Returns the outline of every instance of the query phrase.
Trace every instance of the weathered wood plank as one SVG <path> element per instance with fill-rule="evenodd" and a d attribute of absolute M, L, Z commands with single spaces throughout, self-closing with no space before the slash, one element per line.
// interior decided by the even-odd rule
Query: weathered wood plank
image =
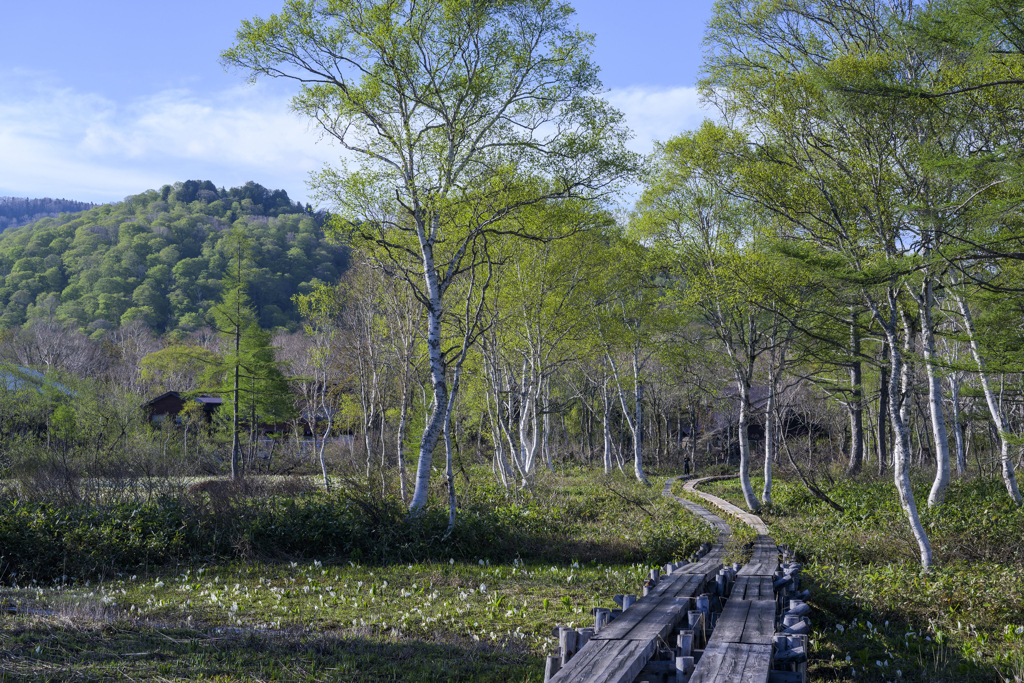
<path fill-rule="evenodd" d="M 755 645 L 740 643 L 729 643 L 721 645 L 711 645 L 706 649 L 691 678 L 689 683 L 767 683 L 769 674 L 771 658 L 771 645 Z"/>
<path fill-rule="evenodd" d="M 754 528 L 759 535 L 768 536 L 768 531 L 767 527 L 761 519 L 755 515 L 749 513 L 721 498 L 708 493 L 695 491 L 694 486 L 707 480 L 706 479 L 692 480 L 685 483 L 684 488 L 688 491 L 695 493 L 704 499 L 735 516 L 745 523 Z"/>
<path fill-rule="evenodd" d="M 742 633 L 752 601 L 729 599 L 718 619 L 710 640 L 709 645 L 742 642 Z"/>
<path fill-rule="evenodd" d="M 749 602 L 749 608 L 739 642 L 750 644 L 771 644 L 775 631 L 776 604 L 774 600 L 757 600 Z"/>
<path fill-rule="evenodd" d="M 731 599 L 752 600 L 774 600 L 775 595 L 772 586 L 772 580 L 770 576 L 757 576 L 743 575 L 737 577 L 732 590 Z"/>
<path fill-rule="evenodd" d="M 598 641 L 592 640 L 578 653 L 551 679 L 551 683 L 632 683 L 636 676 L 653 656 L 656 646 L 654 641 L 623 640 L 609 641 Z"/>

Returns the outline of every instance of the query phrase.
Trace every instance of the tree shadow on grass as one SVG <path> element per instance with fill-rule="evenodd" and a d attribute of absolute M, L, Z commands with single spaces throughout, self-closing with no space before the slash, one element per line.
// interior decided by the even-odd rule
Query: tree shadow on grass
<path fill-rule="evenodd" d="M 104 625 L 49 624 L 36 620 L 0 630 L 0 681 L 202 680 L 207 681 L 408 681 L 412 682 L 537 681 L 543 677 L 542 660 L 513 639 L 505 643 L 478 642 L 439 631 L 422 639 L 378 633 L 368 628 L 325 632 L 291 631 L 261 632 L 223 627 L 202 629 L 156 628 L 125 621 Z"/>
<path fill-rule="evenodd" d="M 808 673 L 810 680 L 875 682 L 892 681 L 929 683 L 958 682 L 998 682 L 1002 680 L 996 668 L 965 659 L 955 645 L 927 630 L 927 624 L 914 623 L 903 615 L 878 610 L 824 586 L 814 580 L 814 568 L 812 564 L 806 568 L 806 587 L 810 589 L 812 610 L 811 617 L 813 631 Z"/>

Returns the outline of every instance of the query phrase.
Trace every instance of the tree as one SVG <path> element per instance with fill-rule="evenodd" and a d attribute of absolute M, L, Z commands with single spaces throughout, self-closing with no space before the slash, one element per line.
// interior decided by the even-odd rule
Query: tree
<path fill-rule="evenodd" d="M 247 263 L 248 251 L 248 242 L 241 229 L 234 229 L 232 236 L 233 253 L 231 262 L 225 273 L 223 299 L 210 310 L 216 327 L 228 344 L 228 352 L 224 355 L 221 368 L 225 376 L 223 382 L 229 385 L 223 390 L 229 394 L 232 408 L 231 427 L 232 442 L 231 451 L 231 480 L 241 477 L 240 463 L 239 412 L 241 406 L 242 372 L 245 361 L 242 350 L 242 339 L 244 334 L 255 326 L 256 316 L 246 292 L 248 281 L 251 275 L 251 263 Z"/>
<path fill-rule="evenodd" d="M 447 316 L 464 306 L 448 300 L 455 291 L 483 293 L 488 277 L 480 277 L 475 288 L 455 288 L 460 279 L 488 265 L 490 242 L 515 237 L 547 238 L 515 220 L 525 208 L 539 203 L 598 199 L 638 169 L 638 159 L 623 147 L 628 135 L 619 115 L 601 97 L 597 69 L 588 60 L 593 37 L 569 26 L 572 9 L 565 3 L 546 0 L 428 0 L 412 3 L 389 0 L 297 0 L 266 20 L 257 18 L 243 22 L 235 45 L 221 54 L 224 65 L 245 69 L 251 81 L 263 76 L 291 78 L 303 84 L 291 104 L 352 155 L 358 170 L 326 168 L 312 179 L 317 197 L 335 206 L 331 227 L 337 237 L 349 239 L 384 270 L 404 279 L 424 309 L 433 409 L 422 434 L 411 512 L 421 510 L 427 501 L 433 451 L 449 416 L 448 361 L 461 357 L 466 337 L 446 342 Z M 475 323 L 461 332 L 473 338 L 480 332 Z"/>
<path fill-rule="evenodd" d="M 901 101 L 865 102 L 822 87 L 820 74 L 847 69 L 864 73 L 879 69 L 910 78 L 925 71 L 918 54 L 888 31 L 909 13 L 909 4 L 869 10 L 870 22 L 860 10 L 840 2 L 763 2 L 759 0 L 734 0 L 718 5 L 706 39 L 717 46 L 709 55 L 700 89 L 752 133 L 747 143 L 736 148 L 742 177 L 733 190 L 779 217 L 786 236 L 811 242 L 820 250 L 842 258 L 847 277 L 858 285 L 865 306 L 884 336 L 889 352 L 889 419 L 895 439 L 893 479 L 919 549 L 924 570 L 932 564 L 931 545 L 917 510 L 909 478 L 910 437 L 905 400 L 912 387 L 910 356 L 913 329 L 903 301 L 908 278 L 925 232 L 917 228 L 930 225 L 918 209 L 928 185 L 918 172 L 922 111 Z"/>
<path fill-rule="evenodd" d="M 773 325 L 766 320 L 757 288 L 744 281 L 743 272 L 757 273 L 760 279 L 773 272 L 767 256 L 760 248 L 765 236 L 758 234 L 762 221 L 753 204 L 732 198 L 726 190 L 732 180 L 728 166 L 719 161 L 729 147 L 743 144 L 732 132 L 706 123 L 698 133 L 678 136 L 657 148 L 657 168 L 638 206 L 634 227 L 640 234 L 654 240 L 660 260 L 665 263 L 674 280 L 670 293 L 678 296 L 679 303 L 708 326 L 727 355 L 739 399 L 738 437 L 740 453 L 740 478 L 746 504 L 754 512 L 761 508 L 749 478 L 751 456 L 748 428 L 751 413 L 750 392 L 758 358 L 768 350 L 777 348 L 779 319 L 776 314 Z"/>

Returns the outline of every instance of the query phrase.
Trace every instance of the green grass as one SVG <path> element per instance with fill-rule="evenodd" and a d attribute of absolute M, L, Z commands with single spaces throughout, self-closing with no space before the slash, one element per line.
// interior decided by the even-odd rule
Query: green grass
<path fill-rule="evenodd" d="M 922 519 L 929 531 L 938 566 L 928 574 L 921 574 L 914 543 L 891 481 L 865 476 L 855 480 L 838 482 L 827 493 L 846 510 L 841 514 L 817 500 L 798 482 L 775 480 L 773 502 L 761 515 L 776 540 L 796 549 L 812 592 L 813 627 L 810 675 L 821 680 L 858 681 L 1024 681 L 1024 511 L 1010 501 L 999 480 L 954 481 L 943 507 L 922 510 Z M 738 479 L 705 483 L 701 489 L 744 507 Z M 918 502 L 926 501 L 930 481 L 923 477 L 913 483 Z M 752 478 L 754 490 L 760 492 L 764 479 Z"/>
<path fill-rule="evenodd" d="M 558 624 L 589 625 L 593 606 L 613 607 L 614 593 L 638 593 L 649 568 L 687 556 L 715 534 L 700 521 L 660 495 L 661 479 L 646 488 L 628 479 L 569 470 L 556 475 L 541 473 L 532 493 L 505 498 L 486 483 L 465 489 L 461 522 L 470 530 L 450 544 L 418 542 L 401 548 L 394 559 L 368 558 L 361 542 L 353 545 L 361 557 L 318 554 L 315 542 L 290 558 L 226 552 L 213 559 L 200 552 L 166 557 L 162 564 L 127 564 L 96 577 L 66 583 L 20 573 L 0 594 L 5 610 L 17 609 L 0 630 L 0 669 L 12 680 L 264 680 L 541 681 L 544 655 L 557 647 L 550 630 Z M 117 548 L 124 537 L 120 532 L 113 537 L 92 536 Z M 301 515 L 286 538 L 302 534 Z M 424 557 L 403 559 L 414 550 Z M 478 528 L 489 523 L 489 537 Z M 471 548 L 466 539 L 481 540 Z"/>

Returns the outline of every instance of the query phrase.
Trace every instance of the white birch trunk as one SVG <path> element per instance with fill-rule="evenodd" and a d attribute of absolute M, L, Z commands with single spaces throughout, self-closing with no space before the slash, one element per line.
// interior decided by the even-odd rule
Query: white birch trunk
<path fill-rule="evenodd" d="M 929 507 L 941 505 L 949 484 L 950 472 L 950 463 L 948 441 L 944 415 L 941 377 L 937 369 L 933 314 L 934 301 L 931 278 L 927 277 L 919 303 L 922 322 L 922 340 L 929 390 L 929 411 L 931 420 L 932 434 L 936 450 L 936 473 L 928 500 Z"/>
<path fill-rule="evenodd" d="M 612 443 L 610 423 L 611 402 L 608 393 L 608 379 L 604 382 L 602 394 L 603 404 L 603 417 L 602 421 L 603 429 L 603 451 L 604 471 L 605 475 L 611 475 L 613 466 L 612 459 Z"/>
<path fill-rule="evenodd" d="M 1007 439 L 1006 421 L 1000 404 L 996 397 L 988 376 L 985 371 L 985 365 L 977 340 L 971 312 L 968 304 L 963 297 L 951 289 L 952 295 L 956 301 L 960 311 L 968 337 L 971 350 L 977 366 L 979 376 L 991 417 L 999 432 L 1001 472 L 1008 493 L 1015 502 L 1021 503 L 1022 499 L 1016 479 L 1013 460 L 1011 456 Z"/>
<path fill-rule="evenodd" d="M 932 553 L 930 543 L 920 518 L 910 483 L 908 461 L 910 446 L 910 435 L 901 410 L 897 406 L 899 402 L 899 385 L 896 379 L 902 375 L 902 357 L 896 343 L 895 336 L 888 332 L 891 352 L 891 368 L 889 390 L 889 413 L 894 436 L 893 466 L 895 483 L 903 509 L 907 515 L 913 533 L 918 544 L 922 568 L 926 571 L 930 570 L 932 563 Z"/>
<path fill-rule="evenodd" d="M 400 496 L 403 503 L 407 501 L 408 494 L 407 487 L 407 481 L 404 445 L 406 435 L 408 406 L 409 402 L 409 389 L 407 383 L 403 382 L 401 393 L 399 422 L 397 431 L 396 442 L 397 462 L 399 475 L 400 491 Z"/>
<path fill-rule="evenodd" d="M 764 428 L 765 444 L 764 469 L 764 484 L 761 500 L 763 505 L 772 505 L 772 465 L 775 455 L 774 415 L 776 398 L 775 393 L 775 377 L 774 368 L 769 363 L 768 388 L 768 396 L 765 414 Z"/>
<path fill-rule="evenodd" d="M 894 315 L 897 310 L 896 292 L 891 288 L 888 292 L 888 307 L 891 314 L 888 321 L 883 318 L 877 305 L 872 300 L 868 301 L 875 318 L 880 324 L 885 334 L 887 345 L 891 353 L 890 364 L 888 406 L 889 416 L 894 438 L 893 459 L 894 482 L 903 508 L 918 546 L 923 571 L 929 571 L 932 564 L 932 552 L 929 539 L 920 519 L 910 482 L 908 464 L 910 445 L 909 432 L 904 418 L 905 414 L 901 399 L 901 395 L 908 377 L 899 348 Z M 904 327 L 909 331 L 908 327 L 904 318 Z"/>
<path fill-rule="evenodd" d="M 966 452 L 962 424 L 960 418 L 960 406 L 959 395 L 961 380 L 960 372 L 955 372 L 950 377 L 950 394 L 956 454 L 956 464 L 958 477 L 964 477 L 966 474 Z"/>
<path fill-rule="evenodd" d="M 755 513 L 760 511 L 760 504 L 753 490 L 749 473 L 751 456 L 748 429 L 750 404 L 749 400 L 749 385 L 745 378 L 739 377 L 737 379 L 740 396 L 738 437 L 740 454 L 740 479 L 745 501 L 749 509 Z"/>
<path fill-rule="evenodd" d="M 442 354 L 441 319 L 443 313 L 439 283 L 435 269 L 432 246 L 428 243 L 423 243 L 422 252 L 429 305 L 427 309 L 427 345 L 430 375 L 433 392 L 433 406 L 422 435 L 414 491 L 409 506 L 410 513 L 417 513 L 425 507 L 428 497 L 433 453 L 444 426 L 448 404 L 448 390 L 445 361 Z"/>
<path fill-rule="evenodd" d="M 634 474 L 639 481 L 646 484 L 648 483 L 643 470 L 642 459 L 642 427 L 639 423 L 642 407 L 642 384 L 639 379 L 639 370 L 636 360 L 636 356 L 634 352 L 633 363 L 636 418 L 631 414 L 625 396 L 616 364 L 610 353 L 606 353 L 606 358 L 612 371 L 623 413 L 631 432 L 633 438 L 634 462 Z M 620 470 L 624 466 L 620 461 Z"/>
<path fill-rule="evenodd" d="M 314 406 L 313 424 L 314 448 L 316 448 L 317 432 L 317 426 L 316 414 L 321 407 L 324 410 L 327 423 L 323 435 L 320 441 L 318 456 L 324 482 L 325 490 L 330 490 L 330 486 L 325 457 L 325 451 L 326 441 L 332 431 L 333 423 L 333 412 L 327 402 L 328 393 L 330 390 L 327 384 L 326 370 L 321 376 L 320 401 L 320 406 Z"/>

